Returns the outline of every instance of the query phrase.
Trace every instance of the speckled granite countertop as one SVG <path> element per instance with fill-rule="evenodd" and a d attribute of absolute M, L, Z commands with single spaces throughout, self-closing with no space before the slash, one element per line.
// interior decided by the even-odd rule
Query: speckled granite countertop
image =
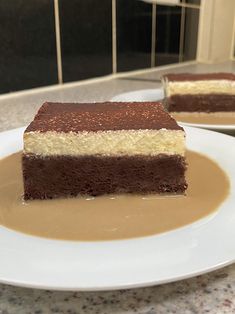
<path fill-rule="evenodd" d="M 104 314 L 114 313 L 118 314 L 125 313 L 155 314 L 176 313 L 184 314 L 199 313 L 235 313 L 235 264 L 205 275 L 169 284 L 147 288 L 105 292 L 59 292 L 20 288 L 0 284 L 0 314 L 46 314 L 50 313 L 71 314 L 100 313 Z M 161 84 L 157 82 L 164 70 L 127 77 L 76 86 L 68 86 L 44 91 L 36 90 L 29 93 L 0 96 L 0 131 L 22 126 L 28 124 L 44 100 L 56 101 L 100 101 L 107 100 L 117 94 L 128 91 L 155 88 Z M 224 71 L 235 72 L 235 62 L 227 62 L 219 65 L 191 65 L 175 68 L 173 72 L 207 72 Z"/>

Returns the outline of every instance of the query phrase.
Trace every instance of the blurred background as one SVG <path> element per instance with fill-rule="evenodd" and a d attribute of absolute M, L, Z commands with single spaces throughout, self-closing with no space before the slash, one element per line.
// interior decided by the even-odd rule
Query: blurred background
<path fill-rule="evenodd" d="M 38 87 L 77 81 L 110 75 L 122 72 L 151 68 L 183 62 L 194 61 L 209 63 L 226 61 L 234 59 L 235 11 L 235 0 L 164 0 L 159 1 L 123 0 L 22 0 L 0 0 L 0 94 Z"/>

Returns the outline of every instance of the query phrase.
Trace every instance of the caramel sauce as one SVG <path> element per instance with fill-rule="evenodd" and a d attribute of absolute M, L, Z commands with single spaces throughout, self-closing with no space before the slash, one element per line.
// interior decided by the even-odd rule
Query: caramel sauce
<path fill-rule="evenodd" d="M 218 165 L 207 157 L 188 150 L 186 158 L 189 165 L 187 173 L 188 188 L 187 195 L 162 196 L 156 195 L 137 196 L 129 195 L 107 196 L 86 199 L 80 198 L 35 201 L 22 201 L 23 188 L 21 168 L 21 153 L 16 153 L 1 160 L 0 165 L 0 224 L 5 227 L 36 236 L 58 239 L 88 241 L 121 239 L 154 235 L 190 224 L 215 212 L 229 193 L 229 181 L 226 175 Z"/>
<path fill-rule="evenodd" d="M 235 125 L 235 112 L 221 113 L 189 113 L 183 112 L 185 113 L 171 113 L 172 116 L 179 122 L 191 123 L 200 124 L 221 125 Z"/>

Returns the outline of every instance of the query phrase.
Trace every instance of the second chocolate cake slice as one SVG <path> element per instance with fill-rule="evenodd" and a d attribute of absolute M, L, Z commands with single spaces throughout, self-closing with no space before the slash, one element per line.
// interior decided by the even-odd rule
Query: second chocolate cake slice
<path fill-rule="evenodd" d="M 162 80 L 165 92 L 166 101 L 166 105 L 169 112 L 185 112 L 193 114 L 196 113 L 221 113 L 223 114 L 235 112 L 235 75 L 232 73 L 191 73 L 179 73 L 177 74 L 167 74 L 163 76 Z"/>
<path fill-rule="evenodd" d="M 45 199 L 87 195 L 96 196 L 104 194 L 127 193 L 145 194 L 150 193 L 183 193 L 187 187 L 185 176 L 186 165 L 185 160 L 185 132 L 167 112 L 165 112 L 161 104 L 155 102 L 127 103 L 118 103 L 107 102 L 103 103 L 44 103 L 35 117 L 24 133 L 24 149 L 22 161 L 23 165 L 24 193 L 24 199 Z"/>

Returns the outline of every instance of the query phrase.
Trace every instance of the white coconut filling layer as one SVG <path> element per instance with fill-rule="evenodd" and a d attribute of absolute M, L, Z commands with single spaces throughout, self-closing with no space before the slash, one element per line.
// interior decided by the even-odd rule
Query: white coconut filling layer
<path fill-rule="evenodd" d="M 200 94 L 228 94 L 235 95 L 235 81 L 227 80 L 207 80 L 209 81 L 201 80 L 203 81 L 199 81 L 169 82 L 165 82 L 164 87 L 165 85 L 166 96 L 168 97 L 172 95 L 179 94 L 193 94 L 191 95 Z"/>
<path fill-rule="evenodd" d="M 60 132 L 60 133 L 51 131 L 45 132 L 28 132 L 24 134 L 24 153 L 28 153 L 45 156 L 60 155 L 82 156 L 87 155 L 121 156 L 126 155 L 132 156 L 135 155 L 147 155 L 154 156 L 162 153 L 171 155 L 174 154 L 184 155 L 185 151 L 185 133 L 181 130 L 173 130 L 161 129 L 159 130 L 122 130 L 114 131 L 82 132 L 75 133 L 73 132 L 66 133 Z"/>

